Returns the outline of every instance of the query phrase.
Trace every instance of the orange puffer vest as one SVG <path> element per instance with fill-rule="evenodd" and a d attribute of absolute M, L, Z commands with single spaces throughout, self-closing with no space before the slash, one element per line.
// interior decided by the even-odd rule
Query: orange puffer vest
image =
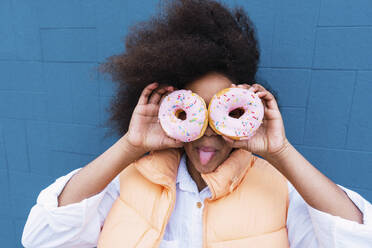
<path fill-rule="evenodd" d="M 214 172 L 201 175 L 211 190 L 212 197 L 206 199 L 203 211 L 203 248 L 246 248 L 250 247 L 261 248 L 289 248 L 288 236 L 286 226 L 287 213 L 289 201 L 287 179 L 265 160 L 258 157 L 249 152 L 242 149 L 237 149 Z M 151 153 L 134 162 L 122 171 L 120 175 L 120 195 L 116 200 L 106 218 L 98 242 L 98 248 L 134 247 L 139 248 L 158 247 L 163 237 L 165 229 L 175 204 L 176 194 L 176 180 L 179 162 L 182 154 L 181 150 L 175 149 L 168 149 Z"/>

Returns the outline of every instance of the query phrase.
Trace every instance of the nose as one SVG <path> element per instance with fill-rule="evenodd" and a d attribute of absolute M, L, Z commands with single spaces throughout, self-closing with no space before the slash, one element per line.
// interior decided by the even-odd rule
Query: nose
<path fill-rule="evenodd" d="M 205 131 L 204 135 L 209 137 L 210 136 L 215 135 L 219 135 L 213 131 L 213 130 L 209 125 L 209 123 Z"/>

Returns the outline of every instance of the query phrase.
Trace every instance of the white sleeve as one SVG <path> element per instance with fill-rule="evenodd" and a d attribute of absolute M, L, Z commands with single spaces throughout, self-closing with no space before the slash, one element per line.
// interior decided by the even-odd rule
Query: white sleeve
<path fill-rule="evenodd" d="M 22 234 L 22 244 L 27 248 L 66 247 L 83 248 L 96 246 L 103 223 L 113 203 L 119 195 L 119 175 L 110 182 L 107 187 L 97 194 L 78 202 L 58 207 L 58 197 L 71 177 L 82 168 L 78 168 L 59 178 L 53 183 L 41 191 L 37 199 L 37 202 L 31 209 Z"/>
<path fill-rule="evenodd" d="M 351 247 L 368 248 L 372 248 L 372 205 L 365 199 L 357 193 L 342 186 L 337 185 L 346 192 L 349 198 L 353 201 L 363 214 L 363 224 L 352 221 L 320 211 L 307 204 L 290 182 L 288 182 L 290 200 L 287 221 L 288 236 L 291 248 L 298 248 L 302 247 L 313 248 L 319 247 L 336 248 L 347 248 Z"/>

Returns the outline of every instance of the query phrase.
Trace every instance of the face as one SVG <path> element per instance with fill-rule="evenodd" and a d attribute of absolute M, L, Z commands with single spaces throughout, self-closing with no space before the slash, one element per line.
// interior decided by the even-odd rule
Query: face
<path fill-rule="evenodd" d="M 187 155 L 188 159 L 199 173 L 209 173 L 215 170 L 229 155 L 232 149 L 227 142 L 208 125 L 207 129 L 202 137 L 192 142 L 184 143 L 184 149 Z M 215 73 L 211 73 L 190 83 L 185 87 L 203 98 L 208 107 L 209 102 L 216 93 L 225 88 L 231 87 L 232 82 L 223 75 Z"/>

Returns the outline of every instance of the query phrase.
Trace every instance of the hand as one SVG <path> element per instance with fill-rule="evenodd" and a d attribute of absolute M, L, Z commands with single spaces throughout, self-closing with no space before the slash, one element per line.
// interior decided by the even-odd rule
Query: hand
<path fill-rule="evenodd" d="M 272 156 L 282 152 L 289 144 L 289 142 L 286 137 L 285 132 L 284 126 L 281 114 L 278 107 L 277 103 L 273 95 L 262 86 L 258 84 L 254 84 L 251 86 L 247 84 L 242 84 L 237 86 L 233 83 L 232 87 L 244 88 L 248 89 L 252 87 L 252 91 L 258 94 L 264 105 L 264 113 L 263 122 L 254 135 L 250 139 L 246 140 L 234 140 L 225 136 L 222 137 L 233 147 L 236 148 L 242 148 L 259 155 L 265 158 L 269 156 Z"/>
<path fill-rule="evenodd" d="M 172 92 L 175 89 L 171 86 L 161 87 L 155 82 L 145 87 L 133 112 L 130 122 L 128 131 L 125 136 L 129 144 L 135 148 L 140 150 L 145 153 L 154 150 L 159 150 L 174 147 L 172 148 L 182 147 L 184 143 L 168 137 L 162 128 L 158 119 L 158 115 L 161 99 L 168 93 Z"/>

